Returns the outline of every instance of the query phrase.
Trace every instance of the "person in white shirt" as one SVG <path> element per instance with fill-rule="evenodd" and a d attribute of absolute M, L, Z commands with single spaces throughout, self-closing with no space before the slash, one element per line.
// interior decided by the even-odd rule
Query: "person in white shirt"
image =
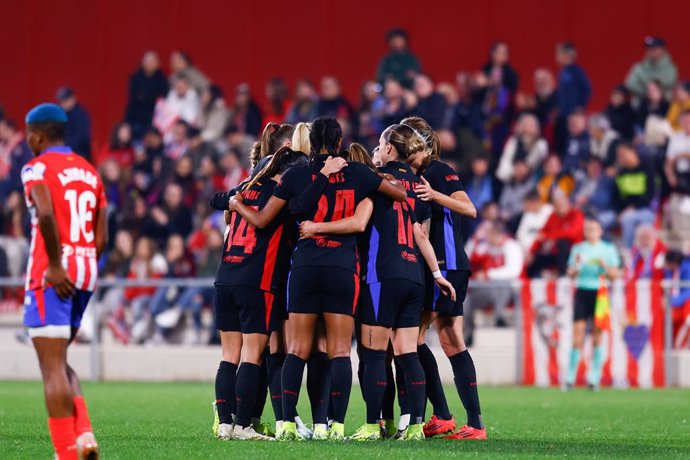
<path fill-rule="evenodd" d="M 166 109 L 173 113 L 190 125 L 196 126 L 199 121 L 201 110 L 201 105 L 199 97 L 195 90 L 189 84 L 185 77 L 177 77 L 175 82 L 166 99 Z"/>
<path fill-rule="evenodd" d="M 669 232 L 669 247 L 685 252 L 690 251 L 690 111 L 686 110 L 681 115 L 680 120 L 681 130 L 671 135 L 667 149 L 664 170 L 672 191 L 669 202 L 668 216 Z"/>
<path fill-rule="evenodd" d="M 545 139 L 541 137 L 541 133 L 539 121 L 537 117 L 530 113 L 523 113 L 518 119 L 516 123 L 514 133 L 506 142 L 496 173 L 497 178 L 504 183 L 510 182 L 513 177 L 513 166 L 518 161 L 524 161 L 531 171 L 536 171 L 539 169 L 549 153 L 549 148 Z"/>
<path fill-rule="evenodd" d="M 551 215 L 554 207 L 550 204 L 542 202 L 538 192 L 536 190 L 526 194 L 524 205 L 524 211 L 516 233 L 516 238 L 525 255 L 529 253 L 535 241 L 537 234 L 541 231 Z"/>
<path fill-rule="evenodd" d="M 479 281 L 475 285 L 470 286 L 465 304 L 465 332 L 467 341 L 471 341 L 473 337 L 474 324 L 473 313 L 478 309 L 494 307 L 495 323 L 497 327 L 507 327 L 505 315 L 508 306 L 513 299 L 515 291 L 511 283 L 519 278 L 524 268 L 524 254 L 519 244 L 507 234 L 505 227 L 500 221 L 493 221 L 488 230 L 486 239 L 475 246 L 474 250 L 470 255 L 470 261 L 473 273 L 473 280 Z"/>

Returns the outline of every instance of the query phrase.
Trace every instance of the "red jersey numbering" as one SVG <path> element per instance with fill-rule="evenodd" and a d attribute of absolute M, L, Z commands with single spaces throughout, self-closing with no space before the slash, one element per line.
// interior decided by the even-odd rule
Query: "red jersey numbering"
<path fill-rule="evenodd" d="M 26 202 L 32 217 L 32 236 L 27 273 L 26 290 L 40 289 L 49 262 L 42 234 L 39 229 L 35 206 L 30 195 L 33 187 L 40 184 L 47 186 L 51 197 L 54 215 L 56 219 L 61 247 L 62 264 L 75 284 L 77 289 L 94 291 L 98 274 L 95 229 L 98 212 L 107 206 L 103 185 L 94 167 L 86 160 L 65 147 L 53 147 L 27 163 L 22 170 L 21 176 L 24 186 Z"/>

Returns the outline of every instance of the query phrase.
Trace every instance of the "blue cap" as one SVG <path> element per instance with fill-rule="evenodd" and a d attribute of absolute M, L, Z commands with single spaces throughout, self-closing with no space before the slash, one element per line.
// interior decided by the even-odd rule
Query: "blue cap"
<path fill-rule="evenodd" d="M 44 103 L 32 108 L 27 114 L 25 120 L 27 124 L 31 123 L 50 122 L 56 122 L 67 123 L 67 116 L 64 110 L 58 105 L 50 103 Z"/>

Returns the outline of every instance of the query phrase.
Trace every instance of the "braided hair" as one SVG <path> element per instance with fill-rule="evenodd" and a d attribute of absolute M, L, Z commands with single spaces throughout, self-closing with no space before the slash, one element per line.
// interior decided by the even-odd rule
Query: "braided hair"
<path fill-rule="evenodd" d="M 335 118 L 329 117 L 317 117 L 312 124 L 310 135 L 311 150 L 310 159 L 314 158 L 321 153 L 322 150 L 326 150 L 330 156 L 338 156 L 338 152 L 339 144 L 343 136 L 343 132 L 341 127 Z"/>

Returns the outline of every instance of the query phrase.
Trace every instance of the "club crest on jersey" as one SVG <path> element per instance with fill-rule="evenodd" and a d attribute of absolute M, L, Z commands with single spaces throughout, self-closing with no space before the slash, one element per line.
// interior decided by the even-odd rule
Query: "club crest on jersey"
<path fill-rule="evenodd" d="M 26 165 L 22 168 L 21 175 L 22 182 L 25 183 L 31 181 L 43 180 L 46 168 L 45 164 L 41 162 L 37 162 L 32 165 Z"/>
<path fill-rule="evenodd" d="M 445 176 L 445 180 L 449 182 L 452 181 L 459 181 L 459 176 L 454 174 L 450 175 Z"/>

